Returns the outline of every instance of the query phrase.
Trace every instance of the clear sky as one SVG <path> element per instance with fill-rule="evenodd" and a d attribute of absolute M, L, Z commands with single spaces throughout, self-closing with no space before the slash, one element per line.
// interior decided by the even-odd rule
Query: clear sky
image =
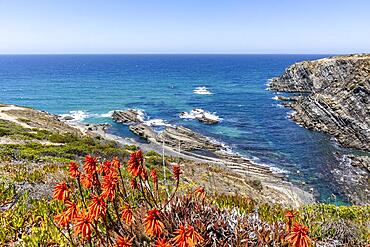
<path fill-rule="evenodd" d="M 314 53 L 337 54 L 361 52 L 370 52 L 370 0 L 212 0 L 0 0 L 0 53 Z"/>

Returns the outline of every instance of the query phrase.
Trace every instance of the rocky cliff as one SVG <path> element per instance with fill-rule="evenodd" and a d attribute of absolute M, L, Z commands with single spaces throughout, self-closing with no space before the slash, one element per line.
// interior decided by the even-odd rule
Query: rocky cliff
<path fill-rule="evenodd" d="M 307 128 L 325 132 L 332 135 L 344 146 L 363 150 L 370 151 L 370 54 L 361 54 L 359 55 L 336 56 L 313 61 L 306 61 L 297 63 L 287 68 L 283 75 L 279 77 L 273 78 L 269 86 L 271 90 L 285 92 L 301 93 L 304 95 L 288 105 L 296 111 L 292 116 L 292 119 Z"/>

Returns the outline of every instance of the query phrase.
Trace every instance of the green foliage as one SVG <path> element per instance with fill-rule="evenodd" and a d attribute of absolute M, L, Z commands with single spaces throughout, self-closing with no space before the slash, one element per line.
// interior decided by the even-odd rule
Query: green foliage
<path fill-rule="evenodd" d="M 133 151 L 139 150 L 137 146 L 133 145 L 122 147 L 113 142 L 102 140 L 100 138 L 84 137 L 69 134 L 53 133 L 47 130 L 35 129 L 27 129 L 8 121 L 0 120 L 0 136 L 18 140 L 25 140 L 24 144 L 14 144 L 0 145 L 0 161 L 24 161 L 14 164 L 10 163 L 1 167 L 0 171 L 10 175 L 5 178 L 8 182 L 0 182 L 0 246 L 4 246 L 12 241 L 19 245 L 30 246 L 66 246 L 65 239 L 49 217 L 57 212 L 61 211 L 62 207 L 60 203 L 50 202 L 47 198 L 36 200 L 29 199 L 27 194 L 18 195 L 13 182 L 43 183 L 48 175 L 59 171 L 64 168 L 64 164 L 74 160 L 79 160 L 88 153 L 107 159 L 111 159 L 116 156 L 123 160 Z M 327 204 L 315 204 L 301 207 L 297 209 L 296 220 L 309 227 L 311 237 L 317 240 L 339 239 L 350 246 L 367 243 L 370 235 L 370 206 L 338 206 Z M 258 214 L 260 219 L 270 224 L 285 221 L 285 215 L 287 208 L 277 204 L 260 204 L 252 199 L 238 195 L 228 195 L 223 194 L 210 196 L 206 198 L 218 209 L 236 209 L 244 214 Z M 149 151 L 145 155 L 147 169 L 156 168 L 159 181 L 164 181 L 164 175 L 161 155 L 153 151 Z M 261 189 L 259 180 L 247 180 L 248 184 L 257 189 Z M 178 186 L 180 193 L 190 189 L 188 185 L 182 183 Z M 169 168 L 165 166 L 166 180 L 171 180 L 172 175 Z M 36 162 L 41 165 L 31 169 L 27 166 L 28 162 Z M 125 180 L 129 177 L 126 169 L 122 169 L 122 175 Z M 126 199 L 130 202 L 134 202 L 139 199 L 131 196 Z M 176 161 L 176 158 L 166 158 L 166 161 Z M 39 142 L 47 141 L 52 144 L 44 145 Z M 27 123 L 27 120 L 19 119 L 18 120 Z M 163 196 L 167 193 L 159 194 L 157 196 Z M 22 242 L 17 242 L 20 238 Z M 159 188 L 163 189 L 160 184 Z"/>
<path fill-rule="evenodd" d="M 5 136 L 13 136 L 20 133 L 27 133 L 26 129 L 25 129 L 19 125 L 16 124 L 9 121 L 4 120 L 0 119 L 0 137 Z"/>
<path fill-rule="evenodd" d="M 117 156 L 122 157 L 128 155 L 128 151 L 120 147 L 116 143 L 110 142 L 103 142 L 90 137 L 77 138 L 77 137 L 65 136 L 60 136 L 54 141 L 65 141 L 64 145 L 45 145 L 35 142 L 20 144 L 0 145 L 0 157 L 4 159 L 8 158 L 18 160 L 45 161 L 68 162 L 83 156 L 89 153 L 99 156 L 110 158 Z"/>
<path fill-rule="evenodd" d="M 29 200 L 27 194 L 23 194 L 14 205 L 11 209 L 0 211 L 0 245 L 4 246 L 11 241 L 17 243 L 16 245 L 29 246 L 38 246 L 65 245 L 65 241 L 60 235 L 58 228 L 57 229 L 49 217 L 50 213 L 59 210 L 60 204 L 53 202 L 49 202 L 45 199 L 37 200 Z M 19 240 L 19 239 L 21 239 L 22 245 Z"/>
<path fill-rule="evenodd" d="M 134 145 L 125 145 L 125 149 L 128 150 L 132 151 L 136 151 L 140 148 L 138 146 Z"/>
<path fill-rule="evenodd" d="M 0 185 L 0 207 L 12 201 L 13 198 L 15 194 L 15 186 L 12 184 L 7 183 L 3 182 L 1 182 Z"/>
<path fill-rule="evenodd" d="M 238 208 L 241 212 L 246 213 L 252 213 L 256 207 L 256 203 L 253 199 L 236 194 L 235 195 L 227 194 L 216 194 L 215 193 L 213 202 L 217 207 L 222 208 L 226 208 L 230 209 L 234 208 Z"/>
<path fill-rule="evenodd" d="M 146 157 L 151 157 L 152 156 L 157 157 L 161 157 L 161 155 L 156 152 L 152 150 L 150 151 L 149 151 L 146 153 L 145 154 Z"/>

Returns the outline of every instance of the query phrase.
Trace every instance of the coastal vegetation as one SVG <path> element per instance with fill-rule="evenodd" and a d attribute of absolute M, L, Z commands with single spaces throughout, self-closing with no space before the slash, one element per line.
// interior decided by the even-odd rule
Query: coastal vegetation
<path fill-rule="evenodd" d="M 211 188 L 204 187 L 187 178 L 188 168 L 183 160 L 166 157 L 163 167 L 161 155 L 153 151 L 142 154 L 136 146 L 121 146 L 114 142 L 105 140 L 100 137 L 57 132 L 38 128 L 25 128 L 10 121 L 0 120 L 1 139 L 8 141 L 0 145 L 1 164 L 0 169 L 0 245 L 31 246 L 76 246 L 80 245 L 153 246 L 247 246 L 267 245 L 274 246 L 304 246 L 309 242 L 313 245 L 337 241 L 348 246 L 360 246 L 368 243 L 370 206 L 338 206 L 331 204 L 315 204 L 294 208 L 275 203 L 267 203 L 248 196 L 235 193 L 219 193 L 211 192 Z M 298 233 L 305 240 L 299 244 L 295 241 Z M 222 170 L 214 168 L 218 174 L 222 176 Z"/>

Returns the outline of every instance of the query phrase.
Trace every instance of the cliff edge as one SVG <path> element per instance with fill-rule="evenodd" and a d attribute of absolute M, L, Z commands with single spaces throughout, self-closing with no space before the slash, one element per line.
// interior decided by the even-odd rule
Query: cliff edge
<path fill-rule="evenodd" d="M 295 111 L 291 117 L 295 121 L 300 124 L 309 129 L 325 132 L 335 137 L 342 146 L 368 151 L 370 151 L 370 54 L 357 54 L 355 55 L 337 56 L 311 61 L 305 61 L 296 63 L 287 68 L 283 75 L 272 79 L 269 88 L 274 91 L 298 93 L 302 93 L 303 97 L 295 98 L 294 102 L 288 103 Z"/>

